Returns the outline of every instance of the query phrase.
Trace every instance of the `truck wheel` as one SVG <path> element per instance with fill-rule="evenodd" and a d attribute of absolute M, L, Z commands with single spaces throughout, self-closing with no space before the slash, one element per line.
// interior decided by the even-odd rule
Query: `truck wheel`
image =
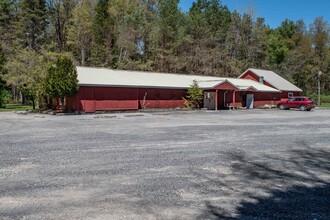
<path fill-rule="evenodd" d="M 307 109 L 308 108 L 304 105 L 302 105 L 298 108 L 302 111 L 306 111 Z"/>

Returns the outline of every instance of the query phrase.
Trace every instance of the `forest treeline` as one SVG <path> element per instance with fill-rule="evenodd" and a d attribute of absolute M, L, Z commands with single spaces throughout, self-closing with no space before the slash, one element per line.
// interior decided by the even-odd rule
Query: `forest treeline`
<path fill-rule="evenodd" d="M 186 13 L 178 7 L 179 0 L 0 0 L 0 91 L 9 87 L 13 98 L 18 99 L 20 94 L 30 97 L 36 97 L 43 92 L 42 83 L 47 67 L 59 53 L 70 54 L 76 65 L 122 69 L 190 74 L 236 77 L 249 67 L 267 69 L 275 71 L 307 92 L 316 92 L 318 72 L 322 71 L 321 87 L 324 93 L 330 93 L 330 47 L 329 24 L 323 17 L 317 17 L 312 24 L 305 24 L 303 20 L 293 21 L 286 18 L 278 28 L 269 28 L 264 18 L 256 18 L 250 13 L 240 14 L 236 11 L 231 12 L 220 0 L 197 0 Z"/>

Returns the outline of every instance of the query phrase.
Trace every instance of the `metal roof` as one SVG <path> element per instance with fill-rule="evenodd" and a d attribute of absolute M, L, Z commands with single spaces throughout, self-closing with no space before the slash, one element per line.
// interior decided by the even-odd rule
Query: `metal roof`
<path fill-rule="evenodd" d="M 293 91 L 302 92 L 302 90 L 285 79 L 280 76 L 274 72 L 273 71 L 257 69 L 249 68 L 249 69 L 239 76 L 239 78 L 249 71 L 253 72 L 253 73 L 259 77 L 264 77 L 264 80 L 270 84 L 277 89 L 281 91 Z"/>
<path fill-rule="evenodd" d="M 228 82 L 234 85 L 241 90 L 246 90 L 252 87 L 257 91 L 278 92 L 280 91 L 255 81 L 246 79 L 228 78 L 205 76 L 191 75 L 175 74 L 137 71 L 117 70 L 102 68 L 81 67 L 77 67 L 77 71 L 79 83 L 80 86 L 105 86 L 122 87 L 167 88 L 177 88 L 188 89 L 195 79 L 201 89 L 211 89 L 220 84 L 226 82 Z"/>
<path fill-rule="evenodd" d="M 281 92 L 278 90 L 273 88 L 258 82 L 248 79 L 229 78 L 228 78 L 228 82 L 229 81 L 236 86 L 242 90 L 247 90 L 250 88 L 255 88 L 253 89 L 257 91 L 268 92 Z"/>

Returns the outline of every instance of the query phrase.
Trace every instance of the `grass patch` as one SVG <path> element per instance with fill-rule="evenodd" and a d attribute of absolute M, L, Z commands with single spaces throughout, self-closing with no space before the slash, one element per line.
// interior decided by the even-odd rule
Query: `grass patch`
<path fill-rule="evenodd" d="M 330 107 L 330 103 L 321 103 L 321 107 Z"/>
<path fill-rule="evenodd" d="M 19 111 L 32 110 L 33 108 L 33 107 L 29 105 L 13 104 L 8 104 L 7 103 L 6 108 L 0 108 L 0 112 L 6 112 L 15 111 Z"/>

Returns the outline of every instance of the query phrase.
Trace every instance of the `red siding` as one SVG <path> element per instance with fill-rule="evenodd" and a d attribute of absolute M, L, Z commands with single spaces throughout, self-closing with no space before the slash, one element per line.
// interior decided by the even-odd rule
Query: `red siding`
<path fill-rule="evenodd" d="M 231 84 L 227 82 L 225 82 L 219 85 L 212 89 L 223 90 L 238 90 L 236 87 Z"/>
<path fill-rule="evenodd" d="M 239 78 L 244 79 L 248 79 L 259 82 L 259 77 L 252 72 L 253 71 L 249 71 L 247 72 L 241 77 Z M 263 84 L 267 85 L 268 86 L 276 89 L 275 87 L 270 84 L 266 81 L 265 80 Z"/>
<path fill-rule="evenodd" d="M 247 72 L 242 76 L 239 78 L 244 79 L 248 79 L 253 80 L 259 82 L 259 77 L 252 72 L 250 71 Z"/>
<path fill-rule="evenodd" d="M 140 100 L 139 102 L 142 109 L 144 105 L 146 109 L 147 108 L 176 108 L 182 106 L 183 106 L 184 102 L 183 100 L 144 100 Z"/>
<path fill-rule="evenodd" d="M 184 102 L 181 98 L 186 96 L 186 90 L 176 89 L 166 89 L 144 88 L 127 88 L 105 87 L 89 87 L 81 86 L 78 93 L 75 97 L 68 98 L 67 101 L 69 110 L 81 111 L 88 112 L 103 111 L 108 110 L 136 110 L 143 107 L 143 103 L 145 108 L 176 108 L 182 106 Z"/>

